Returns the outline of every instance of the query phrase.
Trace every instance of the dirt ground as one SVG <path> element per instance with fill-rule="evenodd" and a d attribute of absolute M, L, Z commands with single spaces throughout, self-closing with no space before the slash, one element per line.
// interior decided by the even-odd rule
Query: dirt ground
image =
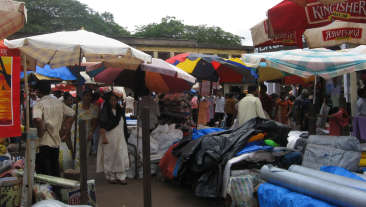
<path fill-rule="evenodd" d="M 99 174 L 95 173 L 96 166 L 95 157 L 90 157 L 89 161 L 88 178 L 96 180 L 96 196 L 98 207 L 143 207 L 143 190 L 142 179 L 136 180 L 128 180 L 128 185 L 124 186 L 123 185 L 109 184 L 104 178 L 103 174 Z M 192 190 L 188 188 L 183 188 L 182 186 L 175 184 L 159 181 L 155 178 L 152 179 L 152 206 L 155 207 L 223 207 L 225 203 L 221 200 L 202 199 L 194 196 L 194 194 Z"/>

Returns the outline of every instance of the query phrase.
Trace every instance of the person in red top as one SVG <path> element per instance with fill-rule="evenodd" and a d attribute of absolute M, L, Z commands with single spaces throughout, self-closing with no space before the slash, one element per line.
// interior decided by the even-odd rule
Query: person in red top
<path fill-rule="evenodd" d="M 334 114 L 329 115 L 329 131 L 331 136 L 338 136 L 345 135 L 344 130 L 343 130 L 349 123 L 349 116 L 346 110 L 345 111 L 346 101 L 344 97 L 342 97 L 340 101 L 340 106 L 337 112 L 333 113 Z"/>
<path fill-rule="evenodd" d="M 276 104 L 278 107 L 278 121 L 284 124 L 288 124 L 288 113 L 290 108 L 289 101 L 286 97 L 286 93 L 281 93 L 281 95 L 279 99 L 277 99 Z"/>

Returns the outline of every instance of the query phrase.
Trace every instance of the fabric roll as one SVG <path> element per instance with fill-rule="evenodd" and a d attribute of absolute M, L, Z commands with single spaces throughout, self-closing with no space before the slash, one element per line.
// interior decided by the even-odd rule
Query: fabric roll
<path fill-rule="evenodd" d="M 316 170 L 297 165 L 292 165 L 289 169 L 289 171 L 311 177 L 320 179 L 333 183 L 346 186 L 348 187 L 366 191 L 366 182 L 364 182 L 349 178 L 342 176 Z"/>
<path fill-rule="evenodd" d="M 277 185 L 287 188 L 293 191 L 307 195 L 321 200 L 326 201 L 337 206 L 351 207 L 355 207 L 364 206 L 366 202 L 366 192 L 361 191 L 356 189 L 333 183 L 316 178 L 311 177 L 295 173 L 268 165 L 266 165 L 261 168 L 261 177 L 271 183 Z"/>

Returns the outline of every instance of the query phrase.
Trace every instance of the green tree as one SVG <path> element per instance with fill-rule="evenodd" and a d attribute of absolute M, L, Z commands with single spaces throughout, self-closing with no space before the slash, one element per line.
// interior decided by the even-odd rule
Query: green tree
<path fill-rule="evenodd" d="M 127 30 L 114 22 L 114 18 L 112 14 L 108 12 L 105 12 L 101 14 L 93 10 L 86 5 L 74 0 L 22 0 L 25 2 L 28 12 L 28 22 L 22 30 L 15 34 L 15 36 L 23 36 L 61 31 L 66 31 L 77 30 L 83 27 L 87 30 L 108 36 L 125 36 L 130 34 Z"/>
<path fill-rule="evenodd" d="M 180 20 L 178 20 L 174 17 L 167 16 L 162 19 L 160 23 L 153 23 L 137 27 L 137 32 L 136 30 L 135 36 L 139 37 L 158 38 L 165 38 L 184 39 L 195 40 L 199 43 L 203 43 L 223 45 L 228 46 L 240 46 L 243 38 L 239 36 L 225 31 L 219 27 L 210 27 L 205 25 L 201 25 L 197 26 L 186 25 Z"/>

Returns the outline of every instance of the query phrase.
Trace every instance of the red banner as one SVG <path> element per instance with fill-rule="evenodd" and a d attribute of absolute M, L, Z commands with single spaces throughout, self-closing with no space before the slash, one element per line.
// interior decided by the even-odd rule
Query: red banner
<path fill-rule="evenodd" d="M 310 28 L 319 26 L 323 26 L 330 23 L 335 20 L 340 20 L 350 22 L 362 23 L 366 23 L 366 0 L 347 0 L 347 1 L 326 5 L 319 2 L 315 2 L 307 4 L 305 8 L 308 23 Z"/>
<path fill-rule="evenodd" d="M 13 137 L 21 135 L 20 120 L 20 75 L 21 61 L 20 57 L 16 57 L 0 56 L 1 60 L 0 61 L 0 138 Z"/>

